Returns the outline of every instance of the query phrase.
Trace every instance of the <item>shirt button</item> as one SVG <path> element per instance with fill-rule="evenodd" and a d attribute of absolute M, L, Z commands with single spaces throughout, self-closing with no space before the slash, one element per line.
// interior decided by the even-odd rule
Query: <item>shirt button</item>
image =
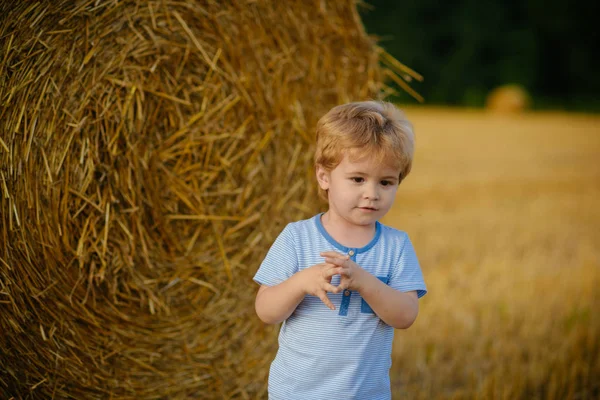
<path fill-rule="evenodd" d="M 345 290 L 344 293 L 345 296 L 350 296 L 350 292 L 351 293 L 349 290 Z"/>
<path fill-rule="evenodd" d="M 352 256 L 356 253 L 352 250 L 350 250 L 348 253 L 348 255 Z"/>

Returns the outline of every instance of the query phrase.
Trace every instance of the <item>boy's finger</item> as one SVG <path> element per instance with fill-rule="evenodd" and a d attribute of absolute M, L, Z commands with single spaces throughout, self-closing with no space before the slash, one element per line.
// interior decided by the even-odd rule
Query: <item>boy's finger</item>
<path fill-rule="evenodd" d="M 335 294 L 340 292 L 340 289 L 338 285 L 338 287 L 334 286 L 329 283 L 323 286 L 323 289 L 327 291 Z"/>
<path fill-rule="evenodd" d="M 347 289 L 348 289 L 349 285 L 347 282 L 341 282 L 339 286 L 338 285 L 338 289 L 341 293 L 342 292 Z"/>
<path fill-rule="evenodd" d="M 326 257 L 325 260 L 327 263 L 343 266 L 347 259 L 335 258 L 330 257 Z"/>
<path fill-rule="evenodd" d="M 326 257 L 338 258 L 345 259 L 349 259 L 348 255 L 343 254 L 333 251 L 327 251 L 329 252 L 324 252 L 320 253 L 321 256 Z"/>
<path fill-rule="evenodd" d="M 321 292 L 318 297 L 319 297 L 326 306 L 332 310 L 335 310 L 335 307 L 331 302 L 327 296 L 325 292 Z"/>
<path fill-rule="evenodd" d="M 341 274 L 341 272 L 343 268 L 339 266 L 335 265 L 333 265 L 333 266 L 325 271 L 324 274 L 325 277 L 328 278 L 332 277 L 334 275 Z"/>

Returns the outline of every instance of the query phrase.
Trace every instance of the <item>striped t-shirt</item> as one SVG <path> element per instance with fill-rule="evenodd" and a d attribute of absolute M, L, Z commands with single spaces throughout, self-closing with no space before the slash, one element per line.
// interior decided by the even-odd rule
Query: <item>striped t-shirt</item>
<path fill-rule="evenodd" d="M 348 290 L 337 294 L 327 293 L 336 310 L 331 310 L 316 296 L 307 295 L 288 319 L 283 322 L 279 336 L 279 350 L 271 365 L 268 385 L 270 400 L 321 400 L 344 399 L 387 400 L 391 399 L 389 372 L 394 329 L 379 318 L 357 292 Z M 320 252 L 335 251 L 349 255 L 356 263 L 391 287 L 402 292 L 416 290 L 419 298 L 427 292 L 420 267 L 413 247 L 406 233 L 376 222 L 376 234 L 369 244 L 361 248 L 348 248 L 335 241 L 323 228 L 320 214 L 310 219 L 288 224 L 275 241 L 253 279 L 261 285 L 274 286 L 284 281 L 297 272 L 325 261 Z M 331 283 L 335 286 L 339 285 L 340 276 L 335 274 Z"/>

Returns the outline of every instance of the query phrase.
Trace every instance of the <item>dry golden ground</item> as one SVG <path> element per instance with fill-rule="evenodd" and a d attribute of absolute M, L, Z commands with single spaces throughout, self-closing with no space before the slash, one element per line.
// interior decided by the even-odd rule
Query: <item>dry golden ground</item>
<path fill-rule="evenodd" d="M 514 115 L 497 115 L 481 111 L 408 108 L 406 113 L 416 126 L 417 142 L 414 169 L 400 188 L 396 204 L 384 222 L 409 233 L 421 262 L 429 292 L 420 302 L 420 316 L 409 330 L 396 332 L 391 376 L 394 399 L 585 399 L 600 398 L 600 190 L 600 116 L 552 113 L 530 113 Z"/>

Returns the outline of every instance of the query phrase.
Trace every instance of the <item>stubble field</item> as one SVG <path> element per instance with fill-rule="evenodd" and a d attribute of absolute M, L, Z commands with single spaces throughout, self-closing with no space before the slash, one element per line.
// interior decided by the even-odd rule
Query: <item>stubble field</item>
<path fill-rule="evenodd" d="M 408 108 L 406 113 L 416 127 L 417 147 L 413 171 L 401 186 L 396 203 L 383 222 L 408 232 L 419 256 L 429 292 L 420 302 L 420 315 L 409 330 L 396 332 L 391 376 L 394 399 L 600 399 L 600 162 L 600 116 L 554 113 L 530 113 L 515 115 L 497 115 L 481 111 Z"/>

